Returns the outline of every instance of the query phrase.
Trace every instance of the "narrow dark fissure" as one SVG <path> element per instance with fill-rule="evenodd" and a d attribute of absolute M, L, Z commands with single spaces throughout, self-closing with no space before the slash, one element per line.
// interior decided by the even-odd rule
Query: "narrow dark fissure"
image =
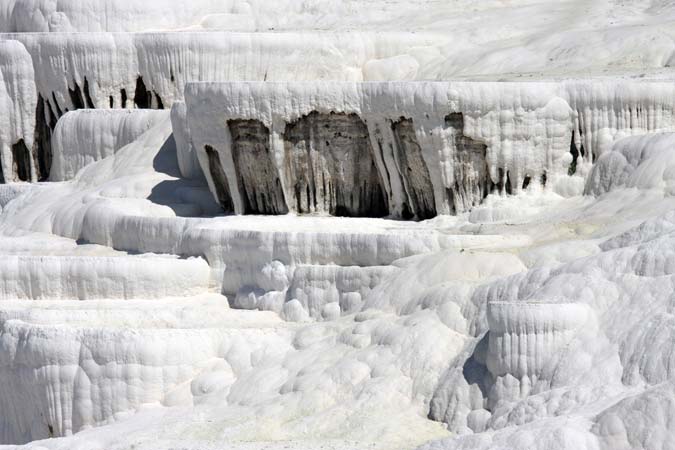
<path fill-rule="evenodd" d="M 52 159 L 51 139 L 53 126 L 54 128 L 56 124 L 56 118 L 51 110 L 50 101 L 45 101 L 43 97 L 39 94 L 36 110 L 36 124 L 34 140 L 35 150 L 34 156 L 35 160 L 35 166 L 37 170 L 37 176 L 39 181 L 44 181 L 48 179 L 51 167 Z"/>
<path fill-rule="evenodd" d="M 237 120 L 228 121 L 228 125 L 232 139 L 232 153 L 239 189 L 243 199 L 245 214 L 257 214 L 276 215 L 288 213 L 288 209 L 277 170 L 273 163 L 269 147 L 269 130 L 262 122 L 255 120 Z"/>
<path fill-rule="evenodd" d="M 149 91 L 147 89 L 142 76 L 137 77 L 135 93 L 134 99 L 134 103 L 138 109 L 150 109 L 152 101 L 152 93 Z"/>
<path fill-rule="evenodd" d="M 83 89 L 84 91 L 84 96 L 85 104 L 86 108 L 93 109 L 95 108 L 90 92 L 89 88 L 89 84 L 87 79 L 85 76 L 84 81 Z"/>
<path fill-rule="evenodd" d="M 139 109 L 159 109 L 161 110 L 165 108 L 163 101 L 157 93 L 148 89 L 144 81 L 142 76 L 137 76 L 134 100 L 134 105 Z M 127 94 L 123 88 L 122 93 L 122 108 L 126 107 Z"/>
<path fill-rule="evenodd" d="M 31 154 L 22 138 L 18 142 L 12 145 L 12 153 L 14 164 L 14 169 L 20 181 L 31 181 Z"/>
<path fill-rule="evenodd" d="M 227 179 L 222 167 L 218 152 L 212 147 L 206 144 L 205 149 L 209 163 L 209 169 L 220 205 L 225 211 L 230 213 L 234 212 L 234 207 L 228 184 Z"/>
<path fill-rule="evenodd" d="M 382 217 L 387 215 L 389 210 L 388 203 L 377 166 L 367 127 L 361 118 L 355 114 L 337 113 L 321 113 L 314 111 L 287 125 L 283 136 L 285 149 L 285 161 L 287 185 L 292 187 L 293 203 L 296 207 L 298 213 L 327 213 L 335 216 L 358 217 Z"/>
<path fill-rule="evenodd" d="M 435 196 L 428 168 L 423 158 L 421 148 L 418 144 L 412 119 L 402 118 L 392 124 L 392 129 L 396 142 L 396 153 L 399 172 L 401 176 L 407 198 L 407 205 L 414 216 L 419 220 L 423 220 L 435 217 L 437 213 L 435 203 Z"/>
<path fill-rule="evenodd" d="M 572 156 L 572 161 L 568 169 L 568 175 L 575 175 L 577 168 L 577 161 L 579 157 L 579 152 L 575 143 L 575 132 L 572 133 L 570 148 L 570 152 Z"/>
<path fill-rule="evenodd" d="M 122 88 L 120 91 L 121 103 L 121 108 L 124 109 L 126 108 L 127 104 L 128 97 L 127 94 L 126 89 Z"/>
<path fill-rule="evenodd" d="M 154 93 L 155 98 L 156 102 L 156 109 L 162 110 L 164 109 L 164 105 L 160 96 L 156 93 Z"/>
<path fill-rule="evenodd" d="M 81 90 L 78 84 L 73 80 L 74 88 L 72 89 L 68 87 L 69 96 L 74 110 L 83 109 L 85 108 L 85 101 Z"/>

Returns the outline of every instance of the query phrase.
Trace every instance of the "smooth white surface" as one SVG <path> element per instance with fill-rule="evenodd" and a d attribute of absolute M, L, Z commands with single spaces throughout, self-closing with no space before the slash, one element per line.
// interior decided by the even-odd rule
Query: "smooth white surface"
<path fill-rule="evenodd" d="M 73 178 L 79 170 L 96 161 L 106 158 L 133 141 L 166 116 L 164 112 L 154 111 L 108 110 L 79 110 L 67 113 L 58 122 L 52 138 L 52 148 L 53 156 L 50 177 L 50 181 L 63 181 Z"/>

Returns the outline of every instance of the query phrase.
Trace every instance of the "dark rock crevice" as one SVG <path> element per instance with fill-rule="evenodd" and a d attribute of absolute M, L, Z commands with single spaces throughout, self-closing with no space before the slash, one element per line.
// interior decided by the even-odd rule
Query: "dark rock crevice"
<path fill-rule="evenodd" d="M 160 96 L 155 92 L 147 89 L 142 76 L 137 76 L 134 100 L 135 108 L 142 109 L 164 109 L 164 105 Z M 122 99 L 123 109 L 126 105 L 126 91 L 122 90 Z"/>
<path fill-rule="evenodd" d="M 287 125 L 284 133 L 286 181 L 292 192 L 293 202 L 298 213 L 326 213 L 336 216 L 359 217 L 382 217 L 388 215 L 388 204 L 376 164 L 367 126 L 358 115 L 332 112 L 327 114 L 315 111 Z"/>
<path fill-rule="evenodd" d="M 37 173 L 37 177 L 39 181 L 44 181 L 48 179 L 52 161 L 51 137 L 53 128 L 56 124 L 56 120 L 50 106 L 49 101 L 45 101 L 39 94 L 36 111 L 36 125 L 34 139 L 34 145 L 35 149 L 34 154 L 35 165 Z"/>
<path fill-rule="evenodd" d="M 14 170 L 19 180 L 26 182 L 31 181 L 31 152 L 27 147 L 24 140 L 20 139 L 18 142 L 12 145 L 12 151 Z"/>
<path fill-rule="evenodd" d="M 230 192 L 226 176 L 222 167 L 218 152 L 212 147 L 206 144 L 205 149 L 209 163 L 209 171 L 215 188 L 218 201 L 221 206 L 227 213 L 234 213 L 234 206 Z"/>
<path fill-rule="evenodd" d="M 396 142 L 396 159 L 407 199 L 407 203 L 404 207 L 404 218 L 408 215 L 413 216 L 420 220 L 432 218 L 437 215 L 434 191 L 428 168 L 423 158 L 421 148 L 417 140 L 412 119 L 402 118 L 392 124 L 392 129 Z"/>
<path fill-rule="evenodd" d="M 151 108 L 152 98 L 152 93 L 149 91 L 147 89 L 142 76 L 137 77 L 134 99 L 134 103 L 137 108 L 142 109 L 147 109 Z"/>
<path fill-rule="evenodd" d="M 127 103 L 128 97 L 126 89 L 122 88 L 120 91 L 121 103 L 121 108 L 124 109 L 127 107 Z"/>
<path fill-rule="evenodd" d="M 89 89 L 89 84 L 87 79 L 85 76 L 82 89 L 76 81 L 73 81 L 73 89 L 68 87 L 69 96 L 74 110 L 83 109 L 87 108 L 90 109 L 94 109 L 94 105 Z"/>
<path fill-rule="evenodd" d="M 81 91 L 77 83 L 74 83 L 74 89 L 68 88 L 68 90 L 73 110 L 83 109 L 85 105 L 83 96 Z"/>
<path fill-rule="evenodd" d="M 83 87 L 85 104 L 86 108 L 93 109 L 95 108 L 90 92 L 89 85 L 87 78 L 85 76 L 84 81 L 84 85 Z"/>
<path fill-rule="evenodd" d="M 496 191 L 501 194 L 512 195 L 513 191 L 511 182 L 510 177 L 510 172 L 502 168 L 498 168 L 498 181 L 496 185 L 492 183 L 491 186 L 490 191 Z"/>
<path fill-rule="evenodd" d="M 570 153 L 572 156 L 572 161 L 568 169 L 568 175 L 573 175 L 576 173 L 577 165 L 577 161 L 579 156 L 579 152 L 577 149 L 575 141 L 575 132 L 572 133 L 570 148 Z"/>
<path fill-rule="evenodd" d="M 156 93 L 154 93 L 155 99 L 155 103 L 156 109 L 163 110 L 164 108 L 164 106 L 161 97 Z"/>
<path fill-rule="evenodd" d="M 288 209 L 277 170 L 273 162 L 269 146 L 269 130 L 262 122 L 254 120 L 237 120 L 228 120 L 228 125 L 232 139 L 232 155 L 236 173 L 238 185 L 244 205 L 244 214 L 261 214 L 276 215 L 288 213 Z"/>

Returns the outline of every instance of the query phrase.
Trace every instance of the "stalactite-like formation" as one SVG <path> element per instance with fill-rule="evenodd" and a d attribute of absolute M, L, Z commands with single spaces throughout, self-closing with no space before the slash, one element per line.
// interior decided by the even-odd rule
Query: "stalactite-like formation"
<path fill-rule="evenodd" d="M 458 213 L 470 210 L 474 206 L 478 205 L 489 193 L 488 181 L 489 177 L 486 159 L 487 145 L 465 136 L 463 132 L 464 120 L 462 113 L 452 113 L 445 117 L 446 127 L 452 129 L 452 138 L 454 150 L 453 155 L 454 185 L 447 189 L 450 202 L 454 207 L 454 211 Z"/>
<path fill-rule="evenodd" d="M 381 217 L 387 214 L 388 209 L 365 123 L 355 114 L 332 113 L 328 114 L 313 112 L 288 125 L 284 133 L 287 183 L 292 192 L 293 203 L 298 213 L 320 212 L 338 216 Z"/>
<path fill-rule="evenodd" d="M 550 388 L 552 384 L 563 382 L 565 370 L 559 368 L 564 359 L 570 360 L 566 364 L 576 364 L 575 349 L 569 344 L 582 327 L 591 327 L 593 323 L 588 321 L 591 313 L 585 304 L 571 303 L 524 302 L 491 302 L 488 309 L 489 342 L 487 366 L 495 381 L 489 395 L 488 404 L 492 407 L 499 401 L 513 401 L 525 397 L 531 392 L 539 392 Z"/>

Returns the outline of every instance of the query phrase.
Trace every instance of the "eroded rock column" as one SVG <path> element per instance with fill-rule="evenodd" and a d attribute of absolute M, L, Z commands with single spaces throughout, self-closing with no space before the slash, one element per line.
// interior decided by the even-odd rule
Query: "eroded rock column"
<path fill-rule="evenodd" d="M 236 119 L 227 121 L 232 140 L 232 155 L 237 175 L 237 180 L 244 207 L 244 214 L 286 214 L 288 211 L 278 171 L 274 164 L 270 150 L 270 131 L 261 121 Z"/>
<path fill-rule="evenodd" d="M 396 143 L 396 160 L 408 201 L 409 208 L 409 214 L 421 220 L 432 218 L 437 215 L 434 192 L 429 172 L 423 157 L 421 148 L 417 140 L 412 119 L 402 118 L 400 120 L 392 123 L 392 128 Z"/>
<path fill-rule="evenodd" d="M 487 145 L 463 135 L 464 123 L 463 113 L 451 113 L 445 117 L 445 126 L 451 130 L 451 142 L 453 150 L 453 161 L 454 183 L 447 191 L 449 203 L 454 206 L 455 213 L 461 213 L 469 210 L 473 207 L 479 205 L 489 192 L 489 176 L 486 158 Z"/>
<path fill-rule="evenodd" d="M 223 169 L 218 152 L 213 147 L 206 145 L 204 149 L 207 155 L 210 175 L 212 180 L 218 202 L 225 212 L 234 212 L 234 206 L 228 183 L 227 178 Z"/>
<path fill-rule="evenodd" d="M 285 149 L 285 168 L 288 188 L 293 207 L 299 213 L 326 213 L 337 216 L 382 217 L 388 214 L 388 207 L 381 181 L 375 162 L 366 124 L 355 114 L 313 112 L 287 125 L 284 133 Z"/>

